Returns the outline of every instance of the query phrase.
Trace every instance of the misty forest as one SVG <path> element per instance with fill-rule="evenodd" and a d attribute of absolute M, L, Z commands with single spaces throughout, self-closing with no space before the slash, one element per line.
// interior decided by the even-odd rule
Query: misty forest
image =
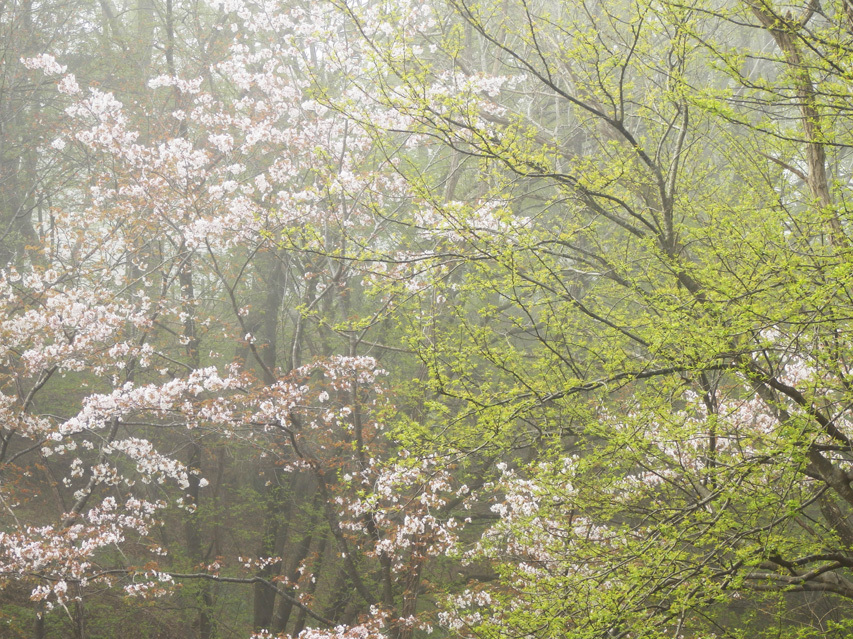
<path fill-rule="evenodd" d="M 853 635 L 853 0 L 0 0 L 0 637 L 12 639 L 801 639 Z"/>

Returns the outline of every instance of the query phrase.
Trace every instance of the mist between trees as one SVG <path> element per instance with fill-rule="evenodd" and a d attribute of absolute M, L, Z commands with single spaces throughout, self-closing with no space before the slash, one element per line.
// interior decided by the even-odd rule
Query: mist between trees
<path fill-rule="evenodd" d="M 0 6 L 0 637 L 406 639 L 434 637 L 562 639 L 848 637 L 853 631 L 853 227 L 849 205 L 853 172 L 853 6 L 846 0 L 570 0 L 202 1 L 176 0 L 12 0 Z"/>

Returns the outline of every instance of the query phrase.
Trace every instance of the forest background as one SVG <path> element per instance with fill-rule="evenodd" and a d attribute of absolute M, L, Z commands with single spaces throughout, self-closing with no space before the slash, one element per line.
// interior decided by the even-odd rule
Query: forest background
<path fill-rule="evenodd" d="M 479 638 L 848 637 L 853 629 L 853 387 L 851 195 L 853 172 L 853 6 L 846 0 L 611 0 L 389 1 L 5 0 L 0 9 L 0 637 L 219 637 Z"/>

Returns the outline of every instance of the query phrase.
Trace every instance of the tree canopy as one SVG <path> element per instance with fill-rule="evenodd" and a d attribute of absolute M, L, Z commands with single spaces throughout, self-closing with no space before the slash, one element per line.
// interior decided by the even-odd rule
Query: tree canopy
<path fill-rule="evenodd" d="M 853 7 L 845 0 L 442 1 L 136 0 L 77 3 L 0 3 L 3 59 L 0 93 L 0 623 L 9 637 L 383 637 L 572 638 L 847 637 L 853 603 L 853 341 L 853 250 L 848 205 L 853 167 Z"/>

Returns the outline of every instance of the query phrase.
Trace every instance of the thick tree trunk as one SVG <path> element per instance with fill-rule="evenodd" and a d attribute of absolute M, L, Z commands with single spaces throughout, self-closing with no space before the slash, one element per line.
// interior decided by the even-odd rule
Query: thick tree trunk
<path fill-rule="evenodd" d="M 188 555 L 195 567 L 205 561 L 198 518 L 200 479 L 198 475 L 189 473 L 189 486 L 186 494 L 188 503 L 196 506 L 195 510 L 187 515 L 184 528 Z M 198 639 L 212 639 L 214 628 L 214 621 L 212 612 L 213 598 L 209 581 L 201 580 L 198 584 L 199 592 L 197 604 L 198 608 L 198 617 L 195 624 L 198 630 Z M 194 441 L 190 446 L 190 451 L 188 467 L 193 467 L 199 465 L 201 456 L 201 449 Z"/>
<path fill-rule="evenodd" d="M 308 520 L 305 525 L 303 536 L 289 554 L 290 562 L 286 576 L 289 584 L 295 583 L 301 576 L 299 570 L 308 555 L 314 539 L 313 532 L 318 520 L 321 506 L 320 501 L 320 494 L 315 485 L 313 489 L 313 496 L 312 505 Z M 290 619 L 294 606 L 290 600 L 282 600 L 277 609 L 273 625 L 273 632 L 280 633 L 285 631 Z M 299 489 L 299 476 L 294 483 L 294 493 L 305 492 Z M 296 597 L 299 593 L 292 586 L 288 586 L 289 593 Z M 299 633 L 292 632 L 293 637 Z M 318 571 L 314 571 L 315 577 Z"/>

